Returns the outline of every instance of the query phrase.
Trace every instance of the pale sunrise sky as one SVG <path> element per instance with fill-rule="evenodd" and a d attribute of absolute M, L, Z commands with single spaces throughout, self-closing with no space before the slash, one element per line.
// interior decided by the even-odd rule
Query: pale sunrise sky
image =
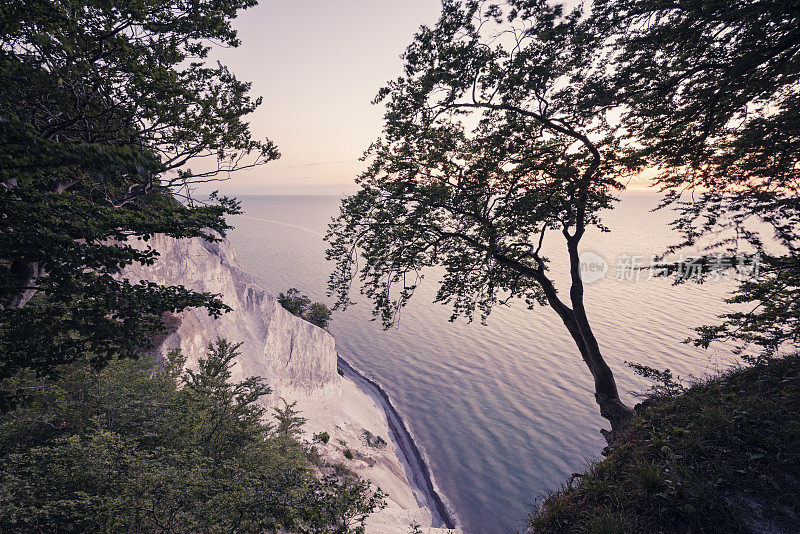
<path fill-rule="evenodd" d="M 281 160 L 235 174 L 228 182 L 213 185 L 228 194 L 341 194 L 355 191 L 354 179 L 364 166 L 358 159 L 381 132 L 383 107 L 370 104 L 381 85 L 403 72 L 400 56 L 421 24 L 434 24 L 438 17 L 441 0 L 295 0 L 291 1 L 261 0 L 259 5 L 243 12 L 235 22 L 242 45 L 235 49 L 216 49 L 216 56 L 240 78 L 253 82 L 252 94 L 263 96 L 263 105 L 249 118 L 256 137 L 269 137 L 277 144 L 282 154 Z"/>
<path fill-rule="evenodd" d="M 252 82 L 252 95 L 263 97 L 263 104 L 250 118 L 254 135 L 259 138 L 268 137 L 277 144 L 282 155 L 281 160 L 237 173 L 229 180 L 198 191 L 217 189 L 227 194 L 344 194 L 356 191 L 354 179 L 365 166 L 359 159 L 364 151 L 381 134 L 383 106 L 370 104 L 383 83 L 402 74 L 401 55 L 421 24 L 435 24 L 439 14 L 441 0 L 261 0 L 259 5 L 243 12 L 234 23 L 243 45 L 234 49 L 215 49 L 213 59 L 221 59 L 240 79 Z"/>

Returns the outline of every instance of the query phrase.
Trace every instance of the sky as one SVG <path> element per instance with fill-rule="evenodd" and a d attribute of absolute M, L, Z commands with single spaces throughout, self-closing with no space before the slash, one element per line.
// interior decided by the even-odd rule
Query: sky
<path fill-rule="evenodd" d="M 249 119 L 256 138 L 268 137 L 277 144 L 282 156 L 280 160 L 234 174 L 230 180 L 213 186 L 228 194 L 344 194 L 356 191 L 354 179 L 365 166 L 358 158 L 381 133 L 383 106 L 370 103 L 384 83 L 402 74 L 401 55 L 420 25 L 436 23 L 440 8 L 440 0 L 262 0 L 258 6 L 242 12 L 234 23 L 242 43 L 238 48 L 216 49 L 215 55 L 241 79 L 252 82 L 252 95 L 263 97 L 263 103 Z"/>
<path fill-rule="evenodd" d="M 231 195 L 264 194 L 272 195 L 347 194 L 357 190 L 354 180 L 366 165 L 358 160 L 370 144 L 381 136 L 383 104 L 373 105 L 372 100 L 386 82 L 403 74 L 401 56 L 421 24 L 434 25 L 440 12 L 440 0 L 261 0 L 258 6 L 241 12 L 234 24 L 242 44 L 237 48 L 216 48 L 211 59 L 223 61 L 240 79 L 252 82 L 251 95 L 263 97 L 263 104 L 249 117 L 254 137 L 267 137 L 276 143 L 282 155 L 281 159 L 264 165 L 234 173 L 229 180 L 197 189 L 200 194 L 216 189 Z M 641 189 L 648 185 L 646 177 L 629 184 L 629 189 Z"/>

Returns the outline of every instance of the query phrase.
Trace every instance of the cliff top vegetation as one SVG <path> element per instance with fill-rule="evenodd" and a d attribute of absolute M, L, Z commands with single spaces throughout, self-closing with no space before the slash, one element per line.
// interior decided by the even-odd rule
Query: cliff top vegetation
<path fill-rule="evenodd" d="M 637 415 L 628 432 L 615 443 L 613 451 L 605 460 L 590 465 L 585 472 L 573 474 L 561 489 L 543 498 L 539 507 L 528 516 L 531 531 L 537 533 L 582 532 L 601 534 L 639 532 L 679 533 L 694 532 L 714 533 L 795 532 L 800 516 L 800 354 L 726 372 L 685 389 L 669 381 L 658 388 L 635 409 Z"/>

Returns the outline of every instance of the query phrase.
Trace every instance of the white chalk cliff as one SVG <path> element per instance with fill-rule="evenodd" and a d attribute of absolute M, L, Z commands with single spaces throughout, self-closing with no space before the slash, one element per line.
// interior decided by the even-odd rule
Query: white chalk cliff
<path fill-rule="evenodd" d="M 252 376 L 264 376 L 274 393 L 260 401 L 266 406 L 274 406 L 280 397 L 297 404 L 306 420 L 305 431 L 309 439 L 312 434 L 326 430 L 331 440 L 320 448 L 322 456 L 332 463 L 341 463 L 388 494 L 388 507 L 368 518 L 367 534 L 408 534 L 411 524 L 419 524 L 425 533 L 458 532 L 445 528 L 452 523 L 412 439 L 378 386 L 344 363 L 341 375 L 337 370 L 337 355 L 334 339 L 328 332 L 290 314 L 241 267 L 227 241 L 212 243 L 198 238 L 178 240 L 157 235 L 148 243 L 161 253 L 153 266 L 130 266 L 123 275 L 133 281 L 144 279 L 166 285 L 182 285 L 190 289 L 218 294 L 234 310 L 218 319 L 211 318 L 204 309 L 191 309 L 178 314 L 172 331 L 158 347 L 163 352 L 179 346 L 187 357 L 187 367 L 197 366 L 197 358 L 205 355 L 208 343 L 219 337 L 235 342 L 243 342 L 233 373 L 236 380 Z M 386 444 L 378 447 L 369 444 L 366 438 L 369 434 L 382 438 Z M 344 457 L 345 448 L 354 452 L 352 461 Z"/>

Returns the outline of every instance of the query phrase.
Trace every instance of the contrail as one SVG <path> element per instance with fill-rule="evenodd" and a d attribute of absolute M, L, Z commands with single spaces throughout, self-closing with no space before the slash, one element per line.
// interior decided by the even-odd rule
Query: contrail
<path fill-rule="evenodd" d="M 298 229 L 305 232 L 315 236 L 324 237 L 324 234 L 310 230 L 301 226 L 284 222 L 246 216 L 241 215 L 242 218 L 253 220 L 275 224 L 286 226 Z"/>

